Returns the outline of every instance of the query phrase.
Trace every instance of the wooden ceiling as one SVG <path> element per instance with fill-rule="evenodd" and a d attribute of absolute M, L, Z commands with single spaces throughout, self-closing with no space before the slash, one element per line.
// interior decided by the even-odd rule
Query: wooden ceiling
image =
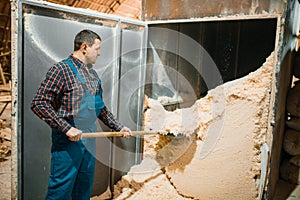
<path fill-rule="evenodd" d="M 142 0 L 46 0 L 49 2 L 65 5 L 72 6 L 72 7 L 85 8 L 95 10 L 101 12 L 110 14 L 114 14 L 127 17 L 136 19 L 140 19 L 141 1 Z"/>

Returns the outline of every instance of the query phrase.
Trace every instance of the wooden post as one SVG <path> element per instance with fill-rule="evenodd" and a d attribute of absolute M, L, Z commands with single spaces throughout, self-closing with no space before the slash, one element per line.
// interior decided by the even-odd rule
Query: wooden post
<path fill-rule="evenodd" d="M 6 85 L 6 81 L 5 78 L 2 67 L 1 62 L 0 64 L 0 76 L 2 80 L 2 84 L 5 85 Z"/>

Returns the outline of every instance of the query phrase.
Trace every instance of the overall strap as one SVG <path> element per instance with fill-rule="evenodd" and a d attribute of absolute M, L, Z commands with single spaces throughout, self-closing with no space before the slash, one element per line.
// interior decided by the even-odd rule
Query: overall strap
<path fill-rule="evenodd" d="M 87 88 L 85 80 L 79 73 L 72 62 L 68 59 L 65 59 L 64 62 L 65 62 L 69 65 L 76 76 L 78 77 L 82 84 L 85 89 L 88 90 L 88 88 Z M 102 91 L 101 82 L 102 81 L 98 78 L 97 80 L 99 85 L 101 89 L 100 93 Z"/>
<path fill-rule="evenodd" d="M 69 59 L 65 59 L 64 61 L 71 67 L 71 69 L 81 82 L 82 83 L 84 87 L 86 87 L 86 83 L 83 77 L 79 74 L 77 70 L 73 64 Z"/>

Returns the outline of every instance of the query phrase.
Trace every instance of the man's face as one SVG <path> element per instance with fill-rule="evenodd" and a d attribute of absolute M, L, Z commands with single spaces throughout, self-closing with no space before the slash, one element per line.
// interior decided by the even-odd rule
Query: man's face
<path fill-rule="evenodd" d="M 97 59 L 100 55 L 100 53 L 101 41 L 99 39 L 95 39 L 95 41 L 93 45 L 89 47 L 88 45 L 86 48 L 86 61 L 87 63 L 85 64 L 95 64 Z"/>

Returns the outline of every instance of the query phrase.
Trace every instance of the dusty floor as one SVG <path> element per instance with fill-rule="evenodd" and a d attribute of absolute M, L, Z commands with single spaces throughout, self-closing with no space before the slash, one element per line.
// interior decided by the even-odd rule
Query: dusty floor
<path fill-rule="evenodd" d="M 0 200 L 6 200 L 11 199 L 11 179 L 10 163 L 11 163 L 10 159 L 11 157 L 9 156 L 4 158 L 1 158 L 0 163 L 0 196 Z"/>
<path fill-rule="evenodd" d="M 0 157 L 0 200 L 6 200 L 11 199 L 11 156 L 9 155 Z M 10 113 L 11 108 L 11 104 L 8 104 L 8 105 L 5 110 L 0 117 L 5 123 L 7 127 L 10 127 L 11 121 Z M 1 102 L 0 107 L 0 109 L 1 111 L 4 106 Z"/>

